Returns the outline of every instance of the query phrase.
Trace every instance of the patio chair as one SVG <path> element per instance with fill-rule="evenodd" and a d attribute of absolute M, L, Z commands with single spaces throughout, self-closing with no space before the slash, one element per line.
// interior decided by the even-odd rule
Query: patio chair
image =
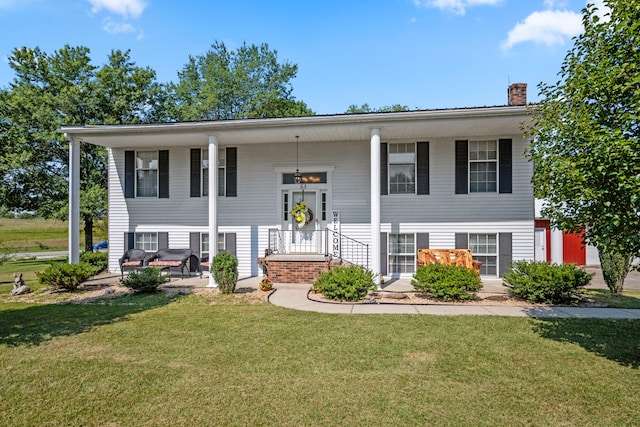
<path fill-rule="evenodd" d="M 129 249 L 119 260 L 119 264 L 121 272 L 121 275 L 123 278 L 125 269 L 131 269 L 135 270 L 146 265 L 147 261 L 148 255 L 144 250 L 138 249 Z"/>

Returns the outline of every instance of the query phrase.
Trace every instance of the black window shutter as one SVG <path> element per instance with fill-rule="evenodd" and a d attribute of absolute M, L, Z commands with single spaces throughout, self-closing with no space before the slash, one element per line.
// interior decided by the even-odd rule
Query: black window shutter
<path fill-rule="evenodd" d="M 135 151 L 125 151 L 125 157 L 124 166 L 125 170 L 124 175 L 124 180 L 125 198 L 135 198 Z"/>
<path fill-rule="evenodd" d="M 417 250 L 424 249 L 428 249 L 429 247 L 429 234 L 427 233 L 417 233 L 416 236 L 416 248 Z"/>
<path fill-rule="evenodd" d="M 512 259 L 512 233 L 499 233 L 499 247 L 498 268 L 498 272 L 499 276 L 502 276 L 509 270 Z"/>
<path fill-rule="evenodd" d="M 458 249 L 468 249 L 468 234 L 466 233 L 455 233 L 455 248 Z"/>
<path fill-rule="evenodd" d="M 388 143 L 381 143 L 380 148 L 380 195 L 388 195 Z"/>
<path fill-rule="evenodd" d="M 425 195 L 429 194 L 429 142 L 417 142 L 417 194 Z"/>
<path fill-rule="evenodd" d="M 190 197 L 201 197 L 201 149 L 190 149 Z"/>
<path fill-rule="evenodd" d="M 468 141 L 464 140 L 457 140 L 455 143 L 455 194 L 468 194 Z"/>
<path fill-rule="evenodd" d="M 499 142 L 499 193 L 512 193 L 512 139 L 500 139 Z"/>
<path fill-rule="evenodd" d="M 200 233 L 198 232 L 191 232 L 189 233 L 190 243 L 190 248 L 195 255 L 199 258 L 201 257 L 201 250 Z"/>
<path fill-rule="evenodd" d="M 225 233 L 224 236 L 225 250 L 235 256 L 236 254 L 236 233 Z"/>
<path fill-rule="evenodd" d="M 159 182 L 159 198 L 169 198 L 169 150 L 160 150 L 158 160 L 159 158 L 159 168 L 158 172 Z"/>
<path fill-rule="evenodd" d="M 226 150 L 226 197 L 237 197 L 237 147 L 227 147 Z M 210 191 L 218 191 L 215 189 L 210 189 Z M 213 170 L 217 170 L 217 167 Z"/>
<path fill-rule="evenodd" d="M 157 234 L 158 248 L 159 249 L 169 248 L 168 232 L 158 232 Z"/>
<path fill-rule="evenodd" d="M 388 256 L 387 251 L 388 247 L 387 243 L 388 235 L 387 233 L 381 232 L 380 237 L 380 275 L 388 275 Z"/>
<path fill-rule="evenodd" d="M 135 233 L 131 232 L 124 232 L 124 248 L 125 252 L 129 250 L 130 249 L 134 249 L 135 247 Z"/>

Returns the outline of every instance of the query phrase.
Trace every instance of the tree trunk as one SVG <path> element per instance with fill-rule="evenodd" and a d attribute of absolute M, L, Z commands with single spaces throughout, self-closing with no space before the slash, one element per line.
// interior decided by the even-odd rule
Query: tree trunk
<path fill-rule="evenodd" d="M 599 250 L 599 256 L 604 280 L 612 294 L 621 294 L 623 290 L 624 281 L 627 275 L 630 270 L 632 257 L 618 253 L 609 253 L 603 250 Z"/>
<path fill-rule="evenodd" d="M 91 218 L 85 218 L 84 221 L 85 243 L 85 251 L 87 251 L 91 252 L 93 249 L 93 219 Z"/>

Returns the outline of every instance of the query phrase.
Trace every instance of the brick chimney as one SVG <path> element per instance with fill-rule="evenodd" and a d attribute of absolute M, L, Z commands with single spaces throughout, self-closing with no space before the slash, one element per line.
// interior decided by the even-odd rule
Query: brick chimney
<path fill-rule="evenodd" d="M 512 83 L 508 88 L 508 106 L 522 106 L 526 105 L 527 101 L 527 83 Z"/>

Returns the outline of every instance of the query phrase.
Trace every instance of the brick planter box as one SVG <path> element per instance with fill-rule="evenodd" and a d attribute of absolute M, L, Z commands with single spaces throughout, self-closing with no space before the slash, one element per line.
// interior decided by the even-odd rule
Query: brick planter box
<path fill-rule="evenodd" d="M 340 264 L 340 260 L 335 260 L 329 255 L 272 255 L 265 257 L 261 263 L 267 267 L 267 276 L 273 283 L 294 283 L 307 284 L 311 285 L 318 276 L 323 272 L 327 272 L 331 268 Z"/>

